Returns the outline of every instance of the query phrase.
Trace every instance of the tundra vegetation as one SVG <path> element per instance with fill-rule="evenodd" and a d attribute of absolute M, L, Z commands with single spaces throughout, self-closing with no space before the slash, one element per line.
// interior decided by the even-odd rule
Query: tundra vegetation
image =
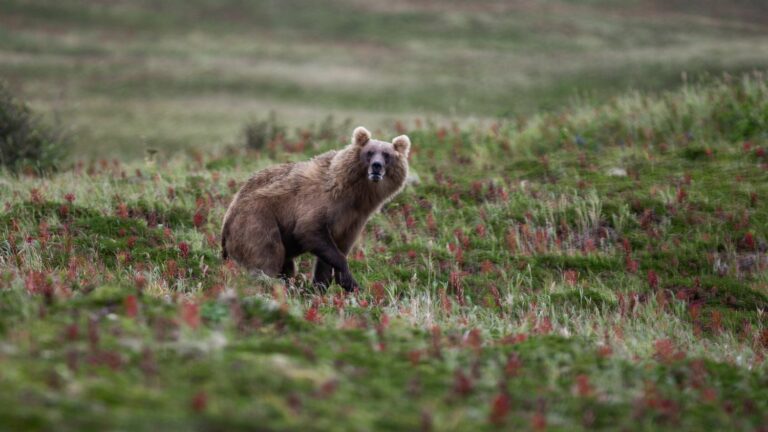
<path fill-rule="evenodd" d="M 162 2 L 121 2 L 8 0 L 0 17 L 0 76 L 42 119 L 14 99 L 7 111 L 46 130 L 53 115 L 74 132 L 70 159 L 57 158 L 58 171 L 45 174 L 10 164 L 0 175 L 0 429 L 19 430 L 495 430 L 499 428 L 533 430 L 756 430 L 768 423 L 768 80 L 762 72 L 737 73 L 766 67 L 765 5 L 757 0 L 700 1 L 694 14 L 686 1 L 396 2 L 384 12 L 371 0 L 334 0 L 376 26 L 362 26 L 348 14 L 324 12 L 309 1 L 292 0 L 288 13 L 275 2 Z M 407 133 L 413 143 L 410 166 L 419 178 L 370 220 L 349 262 L 362 290 L 347 295 L 336 284 L 323 294 L 311 287 L 311 256 L 298 259 L 299 275 L 291 283 L 252 277 L 220 257 L 218 233 L 229 200 L 253 171 L 284 161 L 302 160 L 347 143 L 351 124 L 323 117 L 330 113 L 372 126 L 375 137 Z M 733 70 L 717 79 L 692 79 L 693 72 Z M 571 88 L 592 89 L 579 100 L 569 102 Z M 691 70 L 688 81 L 679 79 L 678 70 Z"/>
<path fill-rule="evenodd" d="M 768 385 L 766 373 L 768 285 L 766 230 L 768 226 L 768 81 L 760 73 L 653 96 L 630 94 L 605 104 L 532 117 L 527 121 L 448 128 L 420 122 L 398 124 L 414 141 L 411 164 L 421 183 L 409 187 L 370 221 L 349 265 L 364 289 L 349 295 L 335 285 L 324 295 L 311 288 L 311 256 L 299 260 L 300 275 L 287 286 L 274 279 L 253 279 L 219 256 L 217 233 L 229 199 L 249 172 L 274 161 L 245 148 L 166 161 L 123 162 L 119 160 L 79 164 L 47 178 L 3 176 L 0 254 L 0 382 L 0 422 L 15 429 L 215 429 L 248 429 L 256 425 L 294 429 L 491 429 L 501 425 L 514 428 L 751 429 L 767 423 Z M 342 131 L 337 138 L 315 140 L 296 153 L 297 141 L 273 142 L 274 159 L 295 160 L 337 146 L 348 138 Z M 306 129 L 295 141 L 315 136 Z"/>

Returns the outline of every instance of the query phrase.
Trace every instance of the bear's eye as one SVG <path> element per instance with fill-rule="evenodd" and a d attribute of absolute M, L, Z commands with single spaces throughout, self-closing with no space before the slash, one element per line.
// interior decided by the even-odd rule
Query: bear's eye
<path fill-rule="evenodd" d="M 390 154 L 388 153 L 383 153 L 383 156 L 386 163 L 389 163 L 390 159 Z"/>
<path fill-rule="evenodd" d="M 369 159 L 373 157 L 374 153 L 373 151 L 368 151 L 366 154 L 367 158 Z"/>

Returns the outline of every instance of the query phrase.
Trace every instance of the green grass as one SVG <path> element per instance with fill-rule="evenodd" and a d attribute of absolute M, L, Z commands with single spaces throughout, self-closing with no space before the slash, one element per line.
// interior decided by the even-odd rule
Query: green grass
<path fill-rule="evenodd" d="M 756 430 L 768 422 L 768 254 L 768 80 L 760 71 L 768 67 L 768 8 L 760 1 L 604 0 L 377 2 L 370 0 L 294 1 L 97 1 L 8 0 L 0 12 L 0 75 L 14 93 L 74 137 L 74 150 L 61 171 L 46 178 L 0 173 L 0 430 L 545 430 Z M 299 260 L 300 275 L 290 283 L 251 277 L 219 257 L 219 225 L 231 197 L 253 171 L 280 161 L 303 159 L 343 144 L 355 125 L 365 124 L 383 139 L 407 132 L 413 141 L 411 168 L 420 178 L 369 222 L 349 264 L 364 290 L 346 297 L 336 285 L 323 295 L 310 287 L 311 256 Z M 243 126 L 274 111 L 289 133 L 258 152 L 244 149 Z"/>
<path fill-rule="evenodd" d="M 302 430 L 492 430 L 497 429 L 756 430 L 768 421 L 768 379 L 765 354 L 768 349 L 768 231 L 768 80 L 757 72 L 654 95 L 638 92 L 520 121 L 477 122 L 452 128 L 413 119 L 400 125 L 414 141 L 411 165 L 421 182 L 408 187 L 369 222 L 349 264 L 364 290 L 346 297 L 336 285 L 326 294 L 315 292 L 309 284 L 310 257 L 300 259 L 300 275 L 290 283 L 251 277 L 218 257 L 220 221 L 232 195 L 252 171 L 282 160 L 300 160 L 341 144 L 309 127 L 304 150 L 296 154 L 299 138 L 292 135 L 259 153 L 236 148 L 146 159 L 78 164 L 48 178 L 0 176 L 0 379 L 0 424 L 10 430 L 250 430 L 254 428 Z M 160 32 L 166 23 L 145 23 Z"/>
<path fill-rule="evenodd" d="M 304 126 L 334 113 L 337 118 L 351 117 L 372 127 L 390 127 L 394 119 L 427 118 L 467 122 L 468 117 L 490 121 L 528 116 L 541 110 L 561 110 L 577 100 L 603 102 L 629 89 L 657 91 L 679 87 L 684 72 L 691 82 L 708 75 L 735 74 L 768 67 L 768 8 L 760 1 L 718 2 L 707 0 L 688 2 L 648 0 L 587 2 L 540 0 L 520 3 L 492 0 L 427 2 L 399 0 L 389 8 L 372 0 L 212 1 L 119 2 L 30 0 L 7 0 L 0 18 L 0 74 L 23 99 L 68 127 L 77 136 L 77 155 L 140 158 L 147 146 L 173 154 L 191 148 L 217 149 L 241 140 L 242 125 L 251 117 L 263 117 L 273 109 L 293 126 Z"/>

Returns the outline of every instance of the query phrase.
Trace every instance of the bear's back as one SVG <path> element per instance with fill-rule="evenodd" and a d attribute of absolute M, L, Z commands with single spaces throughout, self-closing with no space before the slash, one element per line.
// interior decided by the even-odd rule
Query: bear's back
<path fill-rule="evenodd" d="M 336 151 L 331 151 L 316 156 L 307 161 L 283 163 L 262 169 L 253 174 L 239 192 L 240 197 L 258 197 L 277 196 L 295 192 L 307 183 L 311 183 L 317 185 L 321 184 Z"/>
<path fill-rule="evenodd" d="M 282 181 L 289 176 L 295 165 L 295 163 L 290 162 L 268 167 L 258 171 L 251 176 L 241 190 L 241 194 L 256 191 Z"/>

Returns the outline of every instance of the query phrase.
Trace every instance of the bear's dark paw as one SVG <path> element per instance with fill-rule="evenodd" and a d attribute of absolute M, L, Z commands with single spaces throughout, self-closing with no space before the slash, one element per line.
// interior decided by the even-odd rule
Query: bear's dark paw
<path fill-rule="evenodd" d="M 336 275 L 336 282 L 343 288 L 348 292 L 352 292 L 356 290 L 360 290 L 360 286 L 354 278 L 350 272 L 341 272 Z"/>

